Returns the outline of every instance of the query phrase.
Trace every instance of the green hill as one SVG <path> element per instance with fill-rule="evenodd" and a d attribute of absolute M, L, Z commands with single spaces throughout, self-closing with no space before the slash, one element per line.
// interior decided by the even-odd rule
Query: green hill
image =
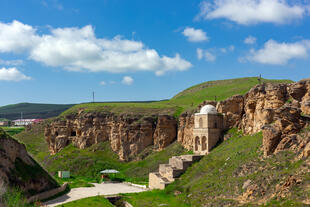
<path fill-rule="evenodd" d="M 258 84 L 257 77 L 251 77 L 247 78 L 243 78 L 223 80 L 205 82 L 191 87 L 179 93 L 169 100 L 160 101 L 154 102 L 136 102 L 122 103 L 118 102 L 102 103 L 93 103 L 79 104 L 74 106 L 68 110 L 61 114 L 65 116 L 69 114 L 75 113 L 82 108 L 86 111 L 97 111 L 110 112 L 118 114 L 126 113 L 127 114 L 141 114 L 145 115 L 154 114 L 159 114 L 157 113 L 179 116 L 182 112 L 187 111 L 191 111 L 195 109 L 201 103 L 206 100 L 223 100 L 232 96 L 238 94 L 242 95 L 249 91 L 252 87 Z M 262 82 L 267 83 L 291 83 L 294 81 L 286 80 L 276 80 L 262 79 Z"/>
<path fill-rule="evenodd" d="M 309 172 L 310 166 L 309 159 L 297 160 L 295 154 L 288 151 L 284 151 L 264 159 L 260 148 L 262 144 L 262 133 L 250 136 L 244 136 L 234 129 L 229 132 L 232 136 L 229 140 L 223 142 L 213 150 L 199 162 L 190 167 L 177 181 L 171 184 L 163 191 L 153 191 L 142 193 L 125 195 L 123 198 L 136 207 L 169 206 L 177 207 L 182 206 L 251 206 L 308 206 L 304 204 L 310 197 L 310 177 Z M 287 181 L 291 178 L 298 179 L 297 183 L 287 184 Z M 285 195 L 285 199 L 281 199 L 281 195 Z M 250 202 L 250 204 L 241 204 L 245 202 Z"/>
<path fill-rule="evenodd" d="M 21 118 L 21 113 L 23 113 L 23 118 L 27 118 L 32 119 L 40 118 L 44 119 L 54 117 L 59 115 L 59 114 L 73 106 L 73 104 L 64 105 L 62 104 L 47 104 L 27 103 L 20 103 L 18 104 L 14 104 L 0 107 L 0 118 L 4 118 L 12 120 Z"/>

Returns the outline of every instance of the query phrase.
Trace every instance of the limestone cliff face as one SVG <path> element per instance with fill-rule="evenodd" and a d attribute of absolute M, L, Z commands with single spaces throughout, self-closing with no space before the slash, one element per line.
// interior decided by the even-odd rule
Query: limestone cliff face
<path fill-rule="evenodd" d="M 108 141 L 110 142 L 112 150 L 118 153 L 120 160 L 129 160 L 133 158 L 147 147 L 151 145 L 160 150 L 167 146 L 176 139 L 177 124 L 175 118 L 168 116 L 150 116 L 148 117 L 136 115 L 119 115 L 119 116 L 108 113 L 88 113 L 80 112 L 80 113 L 66 118 L 66 120 L 57 120 L 51 123 L 45 130 L 45 136 L 49 146 L 50 151 L 53 155 L 71 143 L 75 146 L 82 149 L 101 142 Z"/>
<path fill-rule="evenodd" d="M 300 152 L 304 155 L 308 155 L 310 146 L 307 134 L 303 135 L 306 139 L 297 133 L 309 123 L 307 115 L 310 115 L 310 80 L 304 80 L 291 84 L 263 84 L 255 86 L 245 96 L 237 95 L 233 96 L 225 100 L 216 103 L 212 102 L 212 106 L 216 104 L 217 111 L 224 115 L 224 122 L 225 130 L 236 126 L 246 134 L 251 134 L 263 131 L 264 140 L 263 141 L 263 147 L 265 155 L 280 151 L 289 148 Z M 179 119 L 178 140 L 186 149 L 191 149 L 194 123 L 193 114 L 184 114 Z M 202 105 L 209 103 L 205 101 Z"/>
<path fill-rule="evenodd" d="M 0 183 L 4 183 L 5 186 L 14 187 L 18 187 L 24 192 L 26 196 L 30 196 L 39 193 L 58 187 L 58 184 L 29 156 L 24 145 L 19 143 L 15 140 L 4 133 L 0 127 Z"/>
<path fill-rule="evenodd" d="M 192 150 L 192 143 L 194 123 L 194 114 L 183 114 L 179 117 L 178 124 L 173 117 L 167 116 L 151 116 L 147 117 L 130 115 L 117 116 L 112 114 L 86 113 L 80 113 L 67 118 L 65 121 L 61 120 L 54 121 L 45 131 L 45 135 L 50 148 L 51 153 L 56 153 L 72 142 L 77 148 L 84 148 L 97 143 L 105 141 L 110 141 L 112 149 L 119 154 L 120 160 L 129 160 L 148 146 L 152 145 L 159 150 L 163 149 L 176 139 L 186 148 Z M 264 138 L 264 150 L 266 155 L 277 151 L 284 147 L 277 147 L 281 141 L 281 146 L 288 146 L 288 140 L 290 135 L 298 133 L 307 123 L 304 118 L 310 114 L 310 79 L 291 84 L 263 84 L 255 86 L 245 96 L 237 95 L 233 96 L 223 101 L 206 101 L 199 105 L 197 111 L 202 106 L 206 104 L 211 104 L 216 106 L 217 110 L 224 115 L 224 128 L 229 129 L 236 126 L 246 134 L 251 134 L 259 132 L 263 130 Z"/>
<path fill-rule="evenodd" d="M 194 114 L 189 114 L 185 113 L 187 114 L 183 114 L 179 117 L 178 136 L 178 142 L 182 144 L 186 149 L 191 150 L 192 150 L 193 142 L 193 137 L 194 119 Z"/>

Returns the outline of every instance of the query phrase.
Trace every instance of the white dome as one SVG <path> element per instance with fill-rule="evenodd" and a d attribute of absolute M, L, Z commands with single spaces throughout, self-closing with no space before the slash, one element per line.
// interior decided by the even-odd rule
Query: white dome
<path fill-rule="evenodd" d="M 206 105 L 202 107 L 200 111 L 200 114 L 217 114 L 217 112 L 216 108 L 212 105 Z"/>

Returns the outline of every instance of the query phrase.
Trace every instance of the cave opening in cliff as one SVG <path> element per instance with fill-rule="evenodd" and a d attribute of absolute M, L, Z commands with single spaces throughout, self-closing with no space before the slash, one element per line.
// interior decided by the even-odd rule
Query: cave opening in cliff
<path fill-rule="evenodd" d="M 71 131 L 71 136 L 76 136 L 77 135 L 76 131 Z"/>

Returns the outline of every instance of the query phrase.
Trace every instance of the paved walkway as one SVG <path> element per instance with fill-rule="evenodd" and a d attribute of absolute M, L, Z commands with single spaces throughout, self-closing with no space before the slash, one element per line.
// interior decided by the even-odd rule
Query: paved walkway
<path fill-rule="evenodd" d="M 145 189 L 129 185 L 130 184 L 120 183 L 106 183 L 98 184 L 94 183 L 95 187 L 87 187 L 70 189 L 72 190 L 68 193 L 62 196 L 44 203 L 44 206 L 52 207 L 60 205 L 69 202 L 77 200 L 84 198 L 91 197 L 99 195 L 113 195 L 121 193 L 129 193 L 142 192 L 148 190 L 146 189 Z"/>

